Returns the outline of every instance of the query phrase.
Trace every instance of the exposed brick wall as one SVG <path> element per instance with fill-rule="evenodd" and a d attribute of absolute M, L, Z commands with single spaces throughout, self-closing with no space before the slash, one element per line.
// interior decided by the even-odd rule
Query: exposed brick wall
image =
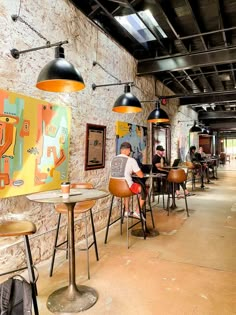
<path fill-rule="evenodd" d="M 10 49 L 15 48 L 22 50 L 45 45 L 45 41 L 37 36 L 33 31 L 20 22 L 12 22 L 11 14 L 17 14 L 20 1 L 1 0 L 0 5 L 1 14 L 0 19 L 1 30 L 0 35 L 0 88 L 20 93 L 51 102 L 57 104 L 63 104 L 72 108 L 72 126 L 69 168 L 69 176 L 71 181 L 88 181 L 93 183 L 95 187 L 107 188 L 109 172 L 109 162 L 115 153 L 115 122 L 119 120 L 147 126 L 146 120 L 149 114 L 154 108 L 154 103 L 144 104 L 142 113 L 136 114 L 119 114 L 111 112 L 115 99 L 124 91 L 122 86 L 99 88 L 93 91 L 91 87 L 92 83 L 101 84 L 118 82 L 98 66 L 93 66 L 93 61 L 97 61 L 109 72 L 122 81 L 134 81 L 138 88 L 133 88 L 133 93 L 141 100 L 155 99 L 155 89 L 161 95 L 162 85 L 151 76 L 141 77 L 136 77 L 136 60 L 123 49 L 96 27 L 79 11 L 74 8 L 67 0 L 44 0 L 40 1 L 22 0 L 20 16 L 48 39 L 51 43 L 68 40 L 69 44 L 64 46 L 66 59 L 75 65 L 80 71 L 87 87 L 82 91 L 68 94 L 43 92 L 34 86 L 42 66 L 54 58 L 54 49 L 52 48 L 24 54 L 17 60 L 10 55 Z M 8 218 L 10 214 L 19 214 L 33 221 L 37 227 L 37 232 L 32 239 L 33 259 L 38 262 L 47 258 L 51 255 L 53 241 L 55 234 L 57 216 L 52 205 L 30 202 L 23 196 L 0 200 L 0 211 L 3 219 Z M 86 123 L 107 125 L 106 152 L 105 168 L 91 171 L 84 171 Z M 20 265 L 22 261 L 22 252 L 18 246 L 19 240 L 9 239 L 0 239 L 0 271 L 8 269 L 13 265 Z M 100 230 L 105 227 L 110 198 L 98 201 L 94 209 L 96 228 Z M 181 114 L 176 115 L 178 100 L 171 100 L 168 104 L 166 110 L 175 124 Z M 76 239 L 80 238 L 85 231 L 81 228 L 76 228 Z M 172 139 L 173 137 L 174 143 L 179 131 L 178 126 L 173 129 Z M 171 151 L 176 150 L 175 143 Z"/>

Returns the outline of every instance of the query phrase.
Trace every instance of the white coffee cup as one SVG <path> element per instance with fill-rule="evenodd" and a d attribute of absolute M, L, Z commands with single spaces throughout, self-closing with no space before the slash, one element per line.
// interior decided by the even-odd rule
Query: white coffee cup
<path fill-rule="evenodd" d="M 70 194 L 70 182 L 62 182 L 61 185 L 62 198 L 64 199 L 68 199 Z"/>

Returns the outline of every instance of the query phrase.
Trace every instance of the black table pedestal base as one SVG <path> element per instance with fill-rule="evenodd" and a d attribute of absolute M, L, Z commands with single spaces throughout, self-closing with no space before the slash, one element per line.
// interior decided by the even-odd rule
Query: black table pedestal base
<path fill-rule="evenodd" d="M 153 228 L 148 228 L 146 231 L 146 237 L 150 237 L 149 238 L 158 236 L 161 233 L 157 232 L 159 231 Z M 133 236 L 140 237 L 144 237 L 143 230 L 141 229 L 134 229 L 136 230 L 132 230 L 131 233 Z"/>

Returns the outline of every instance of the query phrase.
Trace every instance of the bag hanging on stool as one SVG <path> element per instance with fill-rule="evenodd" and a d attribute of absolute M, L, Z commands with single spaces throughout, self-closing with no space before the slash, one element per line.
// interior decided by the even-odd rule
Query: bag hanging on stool
<path fill-rule="evenodd" d="M 15 278 L 14 276 L 0 284 L 0 315 L 32 315 L 32 289 L 30 284 L 21 276 L 17 275 L 21 280 Z"/>

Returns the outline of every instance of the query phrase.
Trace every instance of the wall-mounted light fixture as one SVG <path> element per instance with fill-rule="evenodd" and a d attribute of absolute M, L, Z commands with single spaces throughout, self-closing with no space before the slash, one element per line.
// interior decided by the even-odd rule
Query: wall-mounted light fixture
<path fill-rule="evenodd" d="M 65 59 L 64 52 L 64 48 L 61 46 L 68 43 L 68 41 L 62 41 L 64 42 L 59 42 L 26 50 L 20 51 L 14 48 L 10 51 L 12 56 L 17 60 L 20 56 L 22 54 L 47 48 L 55 47 L 55 59 L 46 64 L 41 71 L 39 75 L 37 80 L 36 87 L 42 90 L 53 92 L 73 92 L 77 91 L 82 90 L 85 86 L 83 79 L 79 71 L 69 62 Z"/>
<path fill-rule="evenodd" d="M 156 107 L 149 115 L 147 121 L 151 123 L 168 123 L 170 120 L 166 112 L 160 108 L 160 101 L 158 100 L 154 102 L 156 102 Z"/>
<path fill-rule="evenodd" d="M 202 132 L 202 130 L 197 124 L 196 120 L 195 119 L 194 124 L 190 129 L 189 132 L 192 133 L 197 132 L 198 133 Z"/>
<path fill-rule="evenodd" d="M 137 97 L 133 95 L 130 91 L 130 86 L 135 84 L 132 82 L 118 82 L 120 83 L 102 84 L 100 85 L 92 84 L 92 89 L 94 90 L 99 87 L 114 86 L 121 85 L 125 85 L 124 90 L 124 94 L 121 95 L 114 103 L 112 111 L 120 113 L 137 113 L 142 111 L 142 107 L 140 102 L 137 98 Z"/>
<path fill-rule="evenodd" d="M 55 47 L 55 59 L 46 64 L 41 71 L 38 77 L 36 87 L 42 90 L 53 92 L 73 92 L 77 91 L 82 90 L 85 86 L 83 79 L 79 71 L 69 62 L 65 60 L 64 51 L 63 45 L 68 43 L 68 41 L 63 41 L 52 44 L 42 35 L 37 31 L 28 23 L 24 20 L 18 15 L 11 15 L 13 22 L 19 21 L 23 23 L 27 26 L 33 31 L 41 38 L 46 39 L 46 45 L 30 49 L 20 51 L 14 48 L 10 50 L 11 54 L 15 59 L 19 58 L 21 54 L 35 51 L 48 48 Z"/>

